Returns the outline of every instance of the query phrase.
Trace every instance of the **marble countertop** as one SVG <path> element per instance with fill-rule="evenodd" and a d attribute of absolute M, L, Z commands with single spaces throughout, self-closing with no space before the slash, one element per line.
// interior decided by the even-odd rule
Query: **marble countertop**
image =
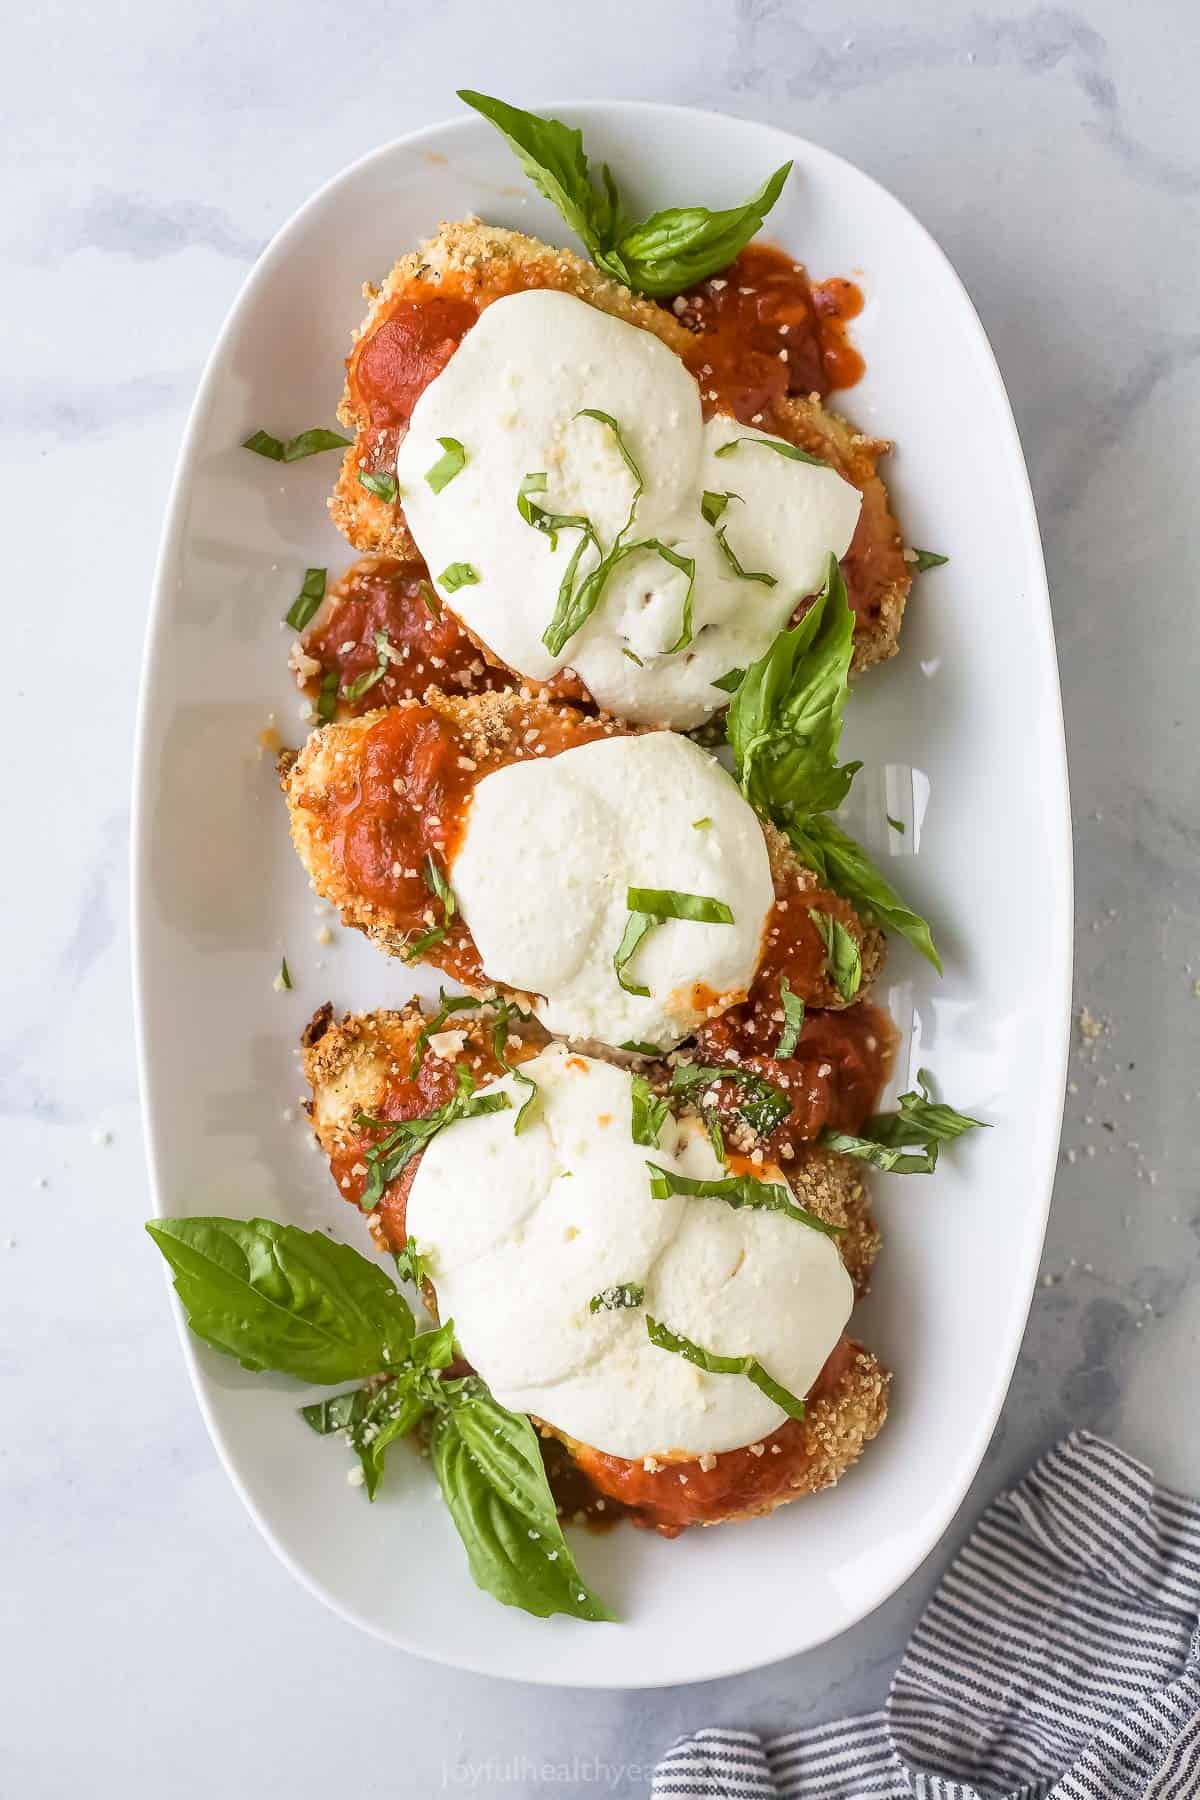
<path fill-rule="evenodd" d="M 0 342 L 9 538 L 10 698 L 27 767 L 5 790 L 13 855 L 0 903 L 8 956 L 2 1082 L 8 1204 L 0 1267 L 7 1346 L 0 1364 L 0 1518 L 11 1634 L 0 1720 L 0 1789 L 15 1796 L 286 1796 L 647 1791 L 649 1763 L 679 1730 L 712 1720 L 776 1729 L 877 1704 L 932 1582 L 986 1501 L 1069 1425 L 1108 1432 L 1171 1480 L 1200 1492 L 1195 1376 L 1200 1325 L 1200 1195 L 1195 1147 L 1200 1095 L 1200 788 L 1197 783 L 1200 521 L 1192 462 L 1200 384 L 1196 305 L 1200 170 L 1193 87 L 1200 21 L 1186 0 L 1157 0 L 1154 26 L 1120 0 L 982 10 L 971 0 L 787 4 L 787 0 L 620 0 L 539 11 L 504 0 L 334 10 L 306 0 L 86 9 L 54 0 L 8 18 L 10 147 L 19 159 L 3 226 L 7 325 Z M 130 1018 L 127 895 L 129 758 L 146 607 L 161 513 L 192 389 L 221 319 L 263 243 L 316 184 L 382 140 L 451 113 L 464 80 L 527 102 L 552 95 L 657 97 L 766 118 L 846 154 L 893 189 L 940 239 L 972 291 L 1009 385 L 1041 512 L 1062 668 L 1075 810 L 1078 899 L 1076 998 L 1099 1034 L 1078 1037 L 1044 1271 L 1009 1400 L 974 1489 L 942 1547 L 890 1603 L 830 1647 L 742 1678 L 698 1688 L 636 1694 L 550 1692 L 442 1671 L 380 1647 L 320 1608 L 268 1553 L 214 1457 L 166 1319 L 160 1268 L 129 1249 L 147 1206 Z"/>

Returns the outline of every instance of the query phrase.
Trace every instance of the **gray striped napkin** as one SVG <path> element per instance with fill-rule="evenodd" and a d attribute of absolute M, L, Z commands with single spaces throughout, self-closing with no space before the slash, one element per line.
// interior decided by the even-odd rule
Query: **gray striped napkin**
<path fill-rule="evenodd" d="M 1047 1454 L 1017 1487 L 994 1502 L 947 1574 L 916 1629 L 881 1712 L 761 1741 L 754 1733 L 711 1728 L 679 1740 L 658 1765 L 652 1800 L 980 1800 L 1198 1800 L 1200 1782 L 1200 1504 L 1156 1484 L 1146 1468 L 1101 1438 L 1078 1432 Z"/>

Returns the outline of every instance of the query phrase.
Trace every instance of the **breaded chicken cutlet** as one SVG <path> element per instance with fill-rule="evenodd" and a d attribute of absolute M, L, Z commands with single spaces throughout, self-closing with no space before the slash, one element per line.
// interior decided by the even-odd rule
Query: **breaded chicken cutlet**
<path fill-rule="evenodd" d="M 484 307 L 511 294 L 546 289 L 570 295 L 653 335 L 698 372 L 703 369 L 703 336 L 689 330 L 673 310 L 632 293 L 571 252 L 471 218 L 442 225 L 436 235 L 399 260 L 380 287 L 365 289 L 370 304 L 347 365 L 347 382 L 338 417 L 355 434 L 329 504 L 334 522 L 356 549 L 410 560 L 418 554 L 399 498 L 387 498 L 361 481 L 392 477 L 398 445 L 420 393 L 446 365 Z M 854 668 L 864 668 L 894 655 L 912 574 L 877 465 L 888 444 L 858 432 L 814 395 L 785 395 L 741 422 L 759 426 L 830 466 L 863 494 L 859 522 L 842 565 L 856 618 Z"/>
<path fill-rule="evenodd" d="M 453 889 L 454 861 L 472 794 L 484 777 L 512 764 L 546 758 L 604 739 L 640 735 L 618 722 L 534 697 L 527 690 L 454 697 L 430 689 L 423 699 L 327 727 L 312 735 L 298 755 L 286 753 L 279 763 L 295 848 L 316 892 L 339 909 L 343 923 L 363 931 L 391 956 L 431 963 L 477 992 L 494 986 L 463 918 L 431 884 L 429 856 Z M 760 953 L 760 968 L 777 1005 L 781 978 L 786 975 L 795 994 L 813 1007 L 836 1008 L 867 995 L 885 957 L 883 933 L 863 924 L 847 901 L 823 888 L 773 826 L 761 821 L 776 898 Z M 860 963 L 861 977 L 851 994 L 838 987 L 815 913 L 845 933 Z M 521 845 L 513 844 L 509 880 L 521 879 Z M 715 1012 L 745 996 L 745 991 L 712 997 Z"/>
<path fill-rule="evenodd" d="M 625 1509 L 635 1522 L 671 1537 L 691 1524 L 714 1524 L 753 1517 L 836 1482 L 885 1421 L 890 1377 L 870 1352 L 843 1335 L 810 1391 L 802 1419 L 789 1419 L 760 1443 L 698 1458 L 632 1460 L 598 1451 L 541 1425 L 544 1436 L 556 1436 L 595 1492 Z M 398 1122 L 426 1115 L 453 1096 L 460 1069 L 479 1087 L 503 1071 L 536 1057 L 545 1040 L 536 1027 L 510 1018 L 486 1007 L 431 1020 L 415 1001 L 403 1009 L 334 1019 L 330 1006 L 317 1012 L 303 1036 L 303 1064 L 313 1096 L 309 1106 L 313 1128 L 343 1197 L 361 1204 L 377 1130 L 363 1120 Z M 880 1239 L 854 1163 L 811 1146 L 789 1166 L 788 1177 L 797 1200 L 818 1218 L 839 1229 L 838 1249 L 858 1295 L 866 1291 Z M 407 1244 L 406 1205 L 420 1160 L 419 1151 L 386 1188 L 368 1219 L 379 1247 L 400 1250 Z M 659 1087 L 667 1086 L 666 1065 L 648 1071 Z M 436 1306 L 436 1290 L 427 1283 L 427 1298 Z"/>

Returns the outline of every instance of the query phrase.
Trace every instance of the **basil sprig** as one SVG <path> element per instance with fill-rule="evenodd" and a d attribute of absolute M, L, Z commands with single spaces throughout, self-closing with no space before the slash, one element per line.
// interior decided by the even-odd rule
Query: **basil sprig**
<path fill-rule="evenodd" d="M 365 471 L 360 468 L 357 473 L 357 478 L 360 484 L 371 493 L 388 503 L 394 503 L 398 497 L 399 491 L 397 479 L 394 473 L 389 471 L 373 472 Z"/>
<path fill-rule="evenodd" d="M 841 921 L 819 909 L 807 908 L 808 912 L 822 939 L 826 955 L 826 972 L 843 1001 L 850 1002 L 858 992 L 862 977 L 861 955 L 857 942 Z"/>
<path fill-rule="evenodd" d="M 674 1332 L 650 1315 L 646 1315 L 647 1336 L 655 1346 L 678 1355 L 709 1373 L 726 1374 L 741 1374 L 793 1419 L 802 1420 L 805 1414 L 805 1402 L 772 1378 L 757 1359 L 749 1355 L 738 1357 L 723 1356 L 707 1350 L 680 1334 Z"/>
<path fill-rule="evenodd" d="M 355 1115 L 355 1124 L 361 1129 L 381 1131 L 386 1134 L 363 1153 L 369 1176 L 359 1203 L 363 1213 L 374 1211 L 389 1185 L 399 1177 L 412 1159 L 424 1150 L 439 1132 L 455 1122 L 509 1108 L 511 1102 L 506 1092 L 477 1093 L 470 1072 L 460 1064 L 456 1069 L 457 1091 L 453 1098 L 427 1115 L 398 1122 L 375 1119 L 361 1112 Z"/>
<path fill-rule="evenodd" d="M 614 1284 L 591 1297 L 588 1310 L 593 1314 L 603 1311 L 636 1308 L 643 1303 L 645 1295 L 644 1285 L 629 1282 Z"/>
<path fill-rule="evenodd" d="M 614 1617 L 582 1580 L 561 1529 L 531 1421 L 500 1406 L 478 1376 L 446 1378 L 455 1351 L 452 1322 L 416 1335 L 412 1310 L 382 1267 L 324 1235 L 266 1221 L 208 1217 L 150 1222 L 147 1229 L 171 1264 L 191 1331 L 251 1370 L 276 1372 L 321 1386 L 359 1380 L 367 1385 L 300 1409 L 307 1425 L 321 1435 L 343 1433 L 359 1456 L 368 1497 L 378 1492 L 387 1445 L 425 1424 L 435 1473 L 478 1585 L 499 1600 L 542 1617 L 559 1612 L 588 1621 Z"/>
<path fill-rule="evenodd" d="M 824 586 L 799 625 L 780 634 L 770 648 L 737 682 L 726 718 L 726 730 L 743 790 L 756 808 L 784 829 L 799 859 L 865 915 L 902 935 L 941 972 L 941 965 L 927 922 L 904 903 L 861 848 L 828 815 L 843 803 L 860 763 L 838 765 L 837 759 L 853 644 L 854 620 L 839 567 L 830 555 Z M 728 686 L 737 671 L 713 685 Z"/>
<path fill-rule="evenodd" d="M 690 1063 L 680 1063 L 673 1068 L 670 1084 L 672 1091 L 686 1093 L 726 1081 L 734 1082 L 739 1088 L 737 1111 L 757 1133 L 766 1137 L 788 1118 L 792 1110 L 789 1098 L 778 1086 L 756 1072 L 736 1065 L 712 1066 Z"/>
<path fill-rule="evenodd" d="M 828 816 L 815 815 L 787 827 L 787 836 L 801 861 L 816 872 L 827 886 L 851 902 L 866 920 L 874 920 L 902 936 L 941 973 L 942 964 L 927 921 L 906 904 L 859 845 Z"/>
<path fill-rule="evenodd" d="M 646 1147 L 658 1148 L 660 1133 L 670 1114 L 670 1108 L 666 1100 L 656 1096 L 645 1077 L 636 1074 L 632 1075 L 632 1114 L 631 1133 L 633 1142 Z"/>
<path fill-rule="evenodd" d="M 499 129 L 538 191 L 554 205 L 598 266 L 630 288 L 655 297 L 673 295 L 728 266 L 761 227 L 790 173 L 791 162 L 783 164 L 753 197 L 742 206 L 714 212 L 700 206 L 662 210 L 637 225 L 624 212 L 609 165 L 602 165 L 600 186 L 594 184 L 580 134 L 556 119 L 543 117 L 471 90 L 459 90 L 459 97 Z"/>
<path fill-rule="evenodd" d="M 459 440 L 449 437 L 439 437 L 438 441 L 444 453 L 425 474 L 425 479 L 434 494 L 439 494 L 461 471 L 466 465 L 468 460 L 467 452 Z"/>
<path fill-rule="evenodd" d="M 295 631 L 300 632 L 306 627 L 321 605 L 325 595 L 327 570 L 323 568 L 308 568 L 300 592 L 285 615 L 285 621 Z"/>
<path fill-rule="evenodd" d="M 442 923 L 431 927 L 405 946 L 403 961 L 412 961 L 445 939 L 458 909 L 455 895 L 432 854 L 427 852 L 423 869 L 423 878 L 429 891 L 442 904 L 443 916 Z"/>
<path fill-rule="evenodd" d="M 788 1058 L 794 1054 L 805 1019 L 805 1004 L 803 999 L 794 993 L 786 974 L 780 978 L 780 995 L 785 1023 L 775 1053 L 777 1058 Z"/>
<path fill-rule="evenodd" d="M 877 1114 L 867 1120 L 859 1136 L 827 1129 L 821 1133 L 821 1141 L 834 1151 L 858 1158 L 883 1171 L 899 1173 L 931 1173 L 936 1167 L 941 1143 L 952 1141 L 974 1128 L 987 1128 L 987 1124 L 932 1100 L 930 1071 L 923 1069 L 918 1072 L 918 1088 L 899 1097 L 897 1112 Z"/>
<path fill-rule="evenodd" d="M 349 447 L 352 440 L 328 428 L 312 428 L 284 441 L 263 430 L 257 430 L 242 442 L 242 446 L 272 461 L 290 463 L 329 449 Z"/>
<path fill-rule="evenodd" d="M 667 1198 L 673 1195 L 719 1199 L 736 1210 L 743 1208 L 780 1212 L 828 1236 L 841 1236 L 845 1228 L 830 1224 L 797 1204 L 789 1188 L 781 1183 L 768 1183 L 749 1176 L 732 1176 L 716 1179 L 691 1178 L 647 1161 L 651 1176 L 650 1190 L 653 1198 Z"/>

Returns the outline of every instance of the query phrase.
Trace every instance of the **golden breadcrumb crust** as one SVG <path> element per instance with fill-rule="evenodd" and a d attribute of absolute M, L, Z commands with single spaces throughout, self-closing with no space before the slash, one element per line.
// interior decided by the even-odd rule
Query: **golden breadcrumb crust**
<path fill-rule="evenodd" d="M 652 334 L 682 357 L 695 339 L 670 310 L 632 293 L 571 251 L 545 244 L 522 234 L 469 218 L 442 224 L 435 235 L 399 260 L 379 288 L 367 285 L 368 311 L 354 342 L 367 338 L 396 301 L 426 299 L 443 288 L 480 305 L 525 288 L 544 288 L 569 293 Z M 864 435 L 813 396 L 780 400 L 776 410 L 781 436 L 825 461 L 862 491 L 872 542 L 893 558 L 901 538 L 876 466 L 890 443 Z M 361 485 L 359 468 L 372 468 L 373 427 L 347 384 L 338 411 L 339 420 L 355 433 L 328 504 L 334 523 L 356 549 L 410 558 L 418 554 L 399 501 L 387 502 Z M 877 616 L 859 619 L 855 631 L 854 669 L 861 669 L 895 655 L 911 577 L 905 573 L 879 587 Z"/>
<path fill-rule="evenodd" d="M 323 823 L 325 797 L 335 788 L 351 783 L 366 732 L 385 714 L 375 711 L 341 723 L 332 723 L 312 733 L 297 756 L 286 752 L 279 764 L 294 846 L 317 894 L 338 908 L 343 924 L 361 930 L 389 955 L 405 956 L 410 934 L 356 890 Z M 557 742 L 577 729 L 580 743 L 603 735 L 630 735 L 636 730 L 611 719 L 589 717 L 543 699 L 527 689 L 452 696 L 430 688 L 421 702 L 445 720 L 460 738 L 481 779 L 491 765 L 536 755 L 539 733 L 553 729 Z M 883 932 L 864 925 L 848 902 L 830 894 L 821 903 L 838 917 L 860 946 L 863 979 L 854 1000 L 865 999 L 886 955 Z M 771 869 L 777 888 L 800 894 L 823 891 L 815 873 L 800 864 L 786 838 L 771 825 L 763 823 Z M 462 962 L 453 939 L 431 947 L 423 959 L 461 978 Z M 835 1010 L 846 1004 L 825 972 L 808 1004 Z M 471 982 L 476 992 L 489 990 L 498 984 Z M 727 1005 L 742 997 L 730 994 Z"/>

